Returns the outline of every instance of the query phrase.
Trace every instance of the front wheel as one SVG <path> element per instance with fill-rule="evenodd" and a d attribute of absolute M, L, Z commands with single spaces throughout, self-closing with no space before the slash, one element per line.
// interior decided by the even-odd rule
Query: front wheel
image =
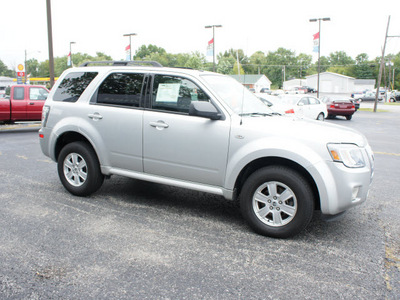
<path fill-rule="evenodd" d="M 278 238 L 285 238 L 293 236 L 303 230 L 311 221 L 314 210 L 314 198 L 310 186 L 303 176 L 288 167 L 280 166 L 269 166 L 256 171 L 248 178 L 243 186 L 240 196 L 240 203 L 242 214 L 254 231 L 263 235 Z"/>
<path fill-rule="evenodd" d="M 71 193 L 78 196 L 87 196 L 93 193 L 99 189 L 103 183 L 104 177 L 101 172 L 99 162 L 96 154 L 90 145 L 83 142 L 74 142 L 66 145 L 61 151 L 58 160 L 58 173 L 63 186 Z"/>

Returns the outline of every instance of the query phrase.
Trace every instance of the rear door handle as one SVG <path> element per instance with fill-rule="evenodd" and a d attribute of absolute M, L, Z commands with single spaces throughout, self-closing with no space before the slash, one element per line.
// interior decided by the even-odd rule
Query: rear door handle
<path fill-rule="evenodd" d="M 88 117 L 93 120 L 96 121 L 101 120 L 103 118 L 100 114 L 96 112 L 97 113 L 89 114 L 88 113 Z"/>

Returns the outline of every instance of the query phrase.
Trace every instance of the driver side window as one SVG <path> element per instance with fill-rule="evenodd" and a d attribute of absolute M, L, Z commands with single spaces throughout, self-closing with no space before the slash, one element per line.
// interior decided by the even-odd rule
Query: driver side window
<path fill-rule="evenodd" d="M 210 101 L 209 97 L 194 83 L 187 79 L 180 77 L 164 75 L 155 75 L 154 80 L 153 88 L 151 105 L 153 109 L 166 111 L 177 112 L 188 114 L 191 102 L 196 101 Z"/>

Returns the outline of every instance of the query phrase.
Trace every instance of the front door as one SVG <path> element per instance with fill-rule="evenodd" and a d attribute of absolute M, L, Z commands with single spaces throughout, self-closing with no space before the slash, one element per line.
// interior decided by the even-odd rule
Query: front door
<path fill-rule="evenodd" d="M 45 88 L 39 87 L 30 87 L 28 92 L 27 109 L 27 119 L 30 120 L 41 120 L 42 110 L 44 103 L 47 98 L 48 94 L 48 92 Z"/>
<path fill-rule="evenodd" d="M 229 119 L 213 120 L 188 115 L 191 101 L 211 101 L 209 96 L 191 80 L 181 77 L 162 75 L 155 75 L 150 101 L 150 110 L 144 111 L 143 128 L 143 158 L 144 172 L 151 174 L 193 182 L 218 186 L 222 186 L 226 168 L 230 127 Z"/>

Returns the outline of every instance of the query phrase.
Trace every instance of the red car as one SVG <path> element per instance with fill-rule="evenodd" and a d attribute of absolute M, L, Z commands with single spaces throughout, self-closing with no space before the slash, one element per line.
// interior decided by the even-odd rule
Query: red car
<path fill-rule="evenodd" d="M 324 98 L 320 99 L 327 105 L 328 114 L 327 118 L 333 118 L 337 116 L 345 116 L 347 120 L 351 120 L 352 116 L 355 112 L 356 111 L 354 103 L 349 99 L 351 98 L 336 98 L 338 99 L 331 98 L 327 97 L 329 98 Z"/>

